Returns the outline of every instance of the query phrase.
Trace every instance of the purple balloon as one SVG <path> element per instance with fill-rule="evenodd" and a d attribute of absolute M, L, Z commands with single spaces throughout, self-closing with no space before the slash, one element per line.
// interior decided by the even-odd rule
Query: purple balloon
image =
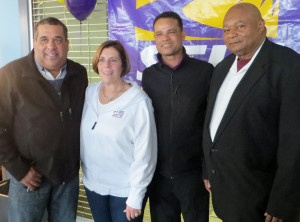
<path fill-rule="evenodd" d="M 66 5 L 68 9 L 73 16 L 80 21 L 82 21 L 86 19 L 94 9 L 96 4 L 97 0 L 65 0 Z"/>

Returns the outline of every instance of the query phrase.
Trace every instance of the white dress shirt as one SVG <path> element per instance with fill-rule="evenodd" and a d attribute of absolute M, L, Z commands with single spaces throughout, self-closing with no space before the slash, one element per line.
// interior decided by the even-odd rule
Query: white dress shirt
<path fill-rule="evenodd" d="M 259 48 L 249 62 L 242 68 L 238 71 L 237 70 L 237 61 L 238 57 L 236 56 L 235 60 L 231 67 L 220 88 L 216 99 L 211 119 L 210 124 L 210 133 L 212 141 L 214 141 L 215 136 L 222 119 L 229 103 L 232 96 L 235 90 L 239 83 L 242 79 L 253 62 L 261 48 L 264 42 L 263 42 Z"/>

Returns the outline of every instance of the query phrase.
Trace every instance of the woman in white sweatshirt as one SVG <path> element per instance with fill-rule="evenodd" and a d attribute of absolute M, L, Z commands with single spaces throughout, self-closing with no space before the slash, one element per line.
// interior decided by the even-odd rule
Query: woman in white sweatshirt
<path fill-rule="evenodd" d="M 107 41 L 100 45 L 93 59 L 93 70 L 98 73 L 102 81 L 99 83 L 93 83 L 89 85 L 86 91 L 85 101 L 81 125 L 81 162 L 84 176 L 83 181 L 90 206 L 95 222 L 109 222 L 142 221 L 141 212 L 143 199 L 148 185 L 151 181 L 155 169 L 157 154 L 157 140 L 155 123 L 151 101 L 144 91 L 143 92 L 135 82 L 125 81 L 121 78 L 130 71 L 130 63 L 129 58 L 122 44 L 118 41 Z"/>

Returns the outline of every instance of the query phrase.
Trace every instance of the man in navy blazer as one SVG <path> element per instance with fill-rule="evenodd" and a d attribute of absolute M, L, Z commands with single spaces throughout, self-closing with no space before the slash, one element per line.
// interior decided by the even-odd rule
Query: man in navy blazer
<path fill-rule="evenodd" d="M 249 3 L 241 3 L 230 8 L 224 19 L 224 41 L 228 49 L 232 53 L 216 66 L 212 79 L 204 128 L 203 146 L 205 161 L 205 175 L 204 180 L 207 190 L 211 191 L 215 213 L 225 222 L 298 222 L 300 201 L 300 61 L 300 55 L 289 48 L 272 43 L 266 37 L 266 30 L 265 23 L 257 7 Z"/>

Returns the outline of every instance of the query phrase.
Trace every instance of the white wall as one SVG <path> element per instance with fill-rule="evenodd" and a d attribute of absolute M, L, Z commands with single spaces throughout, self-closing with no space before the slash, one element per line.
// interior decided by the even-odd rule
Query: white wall
<path fill-rule="evenodd" d="M 17 58 L 21 57 L 21 47 L 19 17 L 19 13 L 18 0 L 0 0 L 0 67 L 13 60 Z"/>
<path fill-rule="evenodd" d="M 30 52 L 31 48 L 31 26 L 31 14 L 28 12 L 31 12 L 31 0 L 0 0 L 0 67 L 1 67 L 11 61 L 26 55 Z"/>

